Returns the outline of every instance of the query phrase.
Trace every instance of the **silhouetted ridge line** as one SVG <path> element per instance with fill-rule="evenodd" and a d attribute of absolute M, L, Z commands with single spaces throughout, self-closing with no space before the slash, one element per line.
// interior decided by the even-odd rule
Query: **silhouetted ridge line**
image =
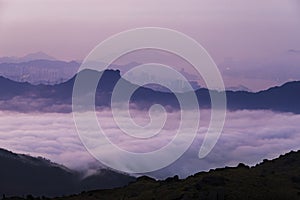
<path fill-rule="evenodd" d="M 135 180 L 135 178 L 125 174 L 116 172 L 106 169 L 100 169 L 95 173 L 86 177 L 81 173 L 70 169 L 62 165 L 54 163 L 47 159 L 40 157 L 35 158 L 28 155 L 18 154 L 0 148 L 0 195 L 4 194 L 7 196 L 23 196 L 29 194 L 36 196 L 58 196 L 75 193 L 79 193 L 85 190 L 92 190 L 104 188 L 110 188 L 119 187 L 127 184 L 130 182 Z"/>
<path fill-rule="evenodd" d="M 22 83 L 10 80 L 6 78 L 0 77 L 0 110 L 11 110 L 23 112 L 39 111 L 42 112 L 71 112 L 72 96 L 74 82 L 77 74 L 67 81 L 59 84 L 51 85 L 40 84 L 38 85 L 33 85 L 29 83 Z M 227 91 L 227 106 L 229 110 L 236 110 L 245 109 L 256 110 L 261 109 L 282 112 L 300 113 L 300 81 L 287 82 L 281 86 L 273 87 L 266 90 L 257 92 L 237 91 Z M 135 85 L 122 78 L 119 70 L 106 70 L 102 72 L 91 70 L 84 70 L 79 72 L 81 76 L 88 77 L 99 77 L 100 73 L 103 73 L 98 85 L 96 93 L 96 107 L 110 107 L 112 91 L 118 81 L 125 87 L 134 89 Z M 154 104 L 160 104 L 166 107 L 168 110 L 179 109 L 179 104 L 174 93 L 158 91 L 145 87 L 139 87 L 134 93 L 130 100 L 138 109 L 147 109 Z M 210 100 L 209 91 L 203 87 L 195 91 L 198 100 L 200 108 L 210 108 Z M 30 104 L 26 107 L 22 107 L 17 103 L 29 101 L 33 102 L 39 99 L 38 103 L 34 103 Z M 87 87 L 82 94 L 84 95 L 91 91 Z M 178 95 L 185 95 L 185 93 L 178 93 Z"/>

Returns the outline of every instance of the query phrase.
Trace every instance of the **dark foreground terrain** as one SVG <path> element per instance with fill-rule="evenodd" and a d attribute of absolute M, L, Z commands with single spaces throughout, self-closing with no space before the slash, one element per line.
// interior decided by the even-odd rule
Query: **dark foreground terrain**
<path fill-rule="evenodd" d="M 69 169 L 65 166 L 54 163 L 49 160 L 39 157 L 37 158 L 22 154 L 17 154 L 0 148 L 0 199 L 5 195 L 6 197 L 11 196 L 26 196 L 29 194 L 36 196 L 49 196 L 53 197 L 78 193 L 85 190 L 104 189 L 114 188 L 123 186 L 135 180 L 135 177 L 113 171 L 106 169 L 100 169 L 92 175 L 88 176 L 76 171 Z"/>
<path fill-rule="evenodd" d="M 220 200 L 224 199 L 233 200 L 289 200 L 293 200 L 300 199 L 300 151 L 296 152 L 292 152 L 273 160 L 265 160 L 254 167 L 249 167 L 241 163 L 236 167 L 228 167 L 212 170 L 208 172 L 201 172 L 182 180 L 177 177 L 169 178 L 163 181 L 158 181 L 148 177 L 140 177 L 134 182 L 125 187 L 114 189 L 98 190 L 80 193 L 76 195 L 54 198 L 56 200 L 75 200 L 82 199 L 86 200 L 107 199 L 170 199 L 187 199 Z M 26 199 L 33 199 L 30 195 Z M 21 199 L 19 198 L 10 198 L 13 199 Z"/>

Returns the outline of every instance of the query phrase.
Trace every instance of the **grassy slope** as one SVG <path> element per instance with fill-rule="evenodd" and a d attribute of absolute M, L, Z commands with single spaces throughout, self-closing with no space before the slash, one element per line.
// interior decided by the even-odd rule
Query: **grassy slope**
<path fill-rule="evenodd" d="M 198 173 L 183 180 L 178 180 L 178 177 L 169 178 L 163 181 L 159 181 L 146 177 L 141 177 L 135 182 L 125 187 L 111 190 L 103 190 L 87 192 L 63 198 L 57 198 L 57 200 L 71 200 L 84 199 L 88 200 L 101 199 L 183 199 L 222 199 L 239 200 L 272 199 L 277 200 L 288 199 L 286 200 L 300 199 L 300 151 L 296 152 L 291 152 L 274 160 L 270 161 L 266 161 L 251 168 L 242 164 L 233 168 L 224 168 Z"/>
<path fill-rule="evenodd" d="M 242 164 L 236 167 L 217 169 L 206 172 L 201 172 L 180 181 L 177 177 L 169 178 L 163 181 L 157 181 L 148 177 L 141 177 L 136 181 L 124 187 L 115 189 L 92 191 L 66 197 L 54 198 L 57 200 L 75 200 L 82 199 L 86 200 L 105 199 L 141 199 L 145 200 L 149 199 L 203 199 L 220 200 L 224 199 L 235 200 L 254 200 L 258 199 L 269 200 L 267 199 L 282 200 L 284 199 L 289 200 L 300 199 L 300 151 L 296 152 L 291 152 L 274 160 L 270 161 L 266 161 L 251 168 Z"/>

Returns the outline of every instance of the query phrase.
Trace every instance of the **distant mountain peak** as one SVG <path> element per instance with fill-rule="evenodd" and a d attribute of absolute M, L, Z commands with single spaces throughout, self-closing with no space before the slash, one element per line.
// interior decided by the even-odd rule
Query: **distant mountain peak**
<path fill-rule="evenodd" d="M 241 91 L 252 92 L 252 90 L 247 87 L 243 85 L 240 85 L 236 86 L 226 87 L 226 90 L 229 91 Z"/>
<path fill-rule="evenodd" d="M 24 59 L 29 61 L 30 60 L 45 59 L 43 60 L 55 60 L 57 59 L 41 51 L 39 51 L 37 52 L 31 53 L 26 55 L 20 59 Z"/>
<path fill-rule="evenodd" d="M 26 62 L 36 60 L 55 60 L 57 59 L 41 51 L 36 52 L 30 53 L 26 55 L 21 57 L 11 56 L 4 57 L 0 57 L 0 63 L 15 63 Z"/>

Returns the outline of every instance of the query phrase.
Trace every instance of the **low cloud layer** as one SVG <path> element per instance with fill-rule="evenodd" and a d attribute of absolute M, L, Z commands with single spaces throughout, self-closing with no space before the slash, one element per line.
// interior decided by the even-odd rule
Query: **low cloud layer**
<path fill-rule="evenodd" d="M 241 162 L 251 165 L 255 164 L 266 158 L 271 159 L 289 151 L 300 149 L 300 129 L 299 125 L 300 115 L 296 115 L 288 113 L 276 113 L 269 111 L 250 111 L 246 110 L 227 113 L 227 118 L 223 132 L 214 149 L 206 158 L 199 160 L 198 155 L 199 149 L 202 143 L 209 122 L 210 114 L 210 110 L 201 111 L 201 121 L 198 135 L 193 144 L 183 156 L 174 163 L 167 167 L 157 171 L 147 174 L 159 178 L 163 178 L 177 174 L 183 177 L 193 174 L 199 171 L 220 167 L 229 166 L 234 166 Z M 21 153 L 26 153 L 35 156 L 41 156 L 45 157 L 74 169 L 87 170 L 101 165 L 90 155 L 82 144 L 77 134 L 72 114 L 68 113 L 24 113 L 0 111 L 0 147 Z M 157 135 L 148 140 L 132 139 L 121 132 L 113 121 L 109 110 L 103 110 L 97 113 L 99 122 L 111 140 L 120 147 L 129 151 L 138 152 L 148 152 L 162 147 L 172 140 L 178 127 L 180 116 L 178 112 L 169 113 L 164 129 Z M 139 125 L 145 125 L 149 120 L 149 115 L 140 111 L 136 111 L 131 114 Z M 110 152 L 109 147 L 102 146 L 102 150 L 108 153 Z M 195 119 L 189 119 L 191 123 Z"/>

